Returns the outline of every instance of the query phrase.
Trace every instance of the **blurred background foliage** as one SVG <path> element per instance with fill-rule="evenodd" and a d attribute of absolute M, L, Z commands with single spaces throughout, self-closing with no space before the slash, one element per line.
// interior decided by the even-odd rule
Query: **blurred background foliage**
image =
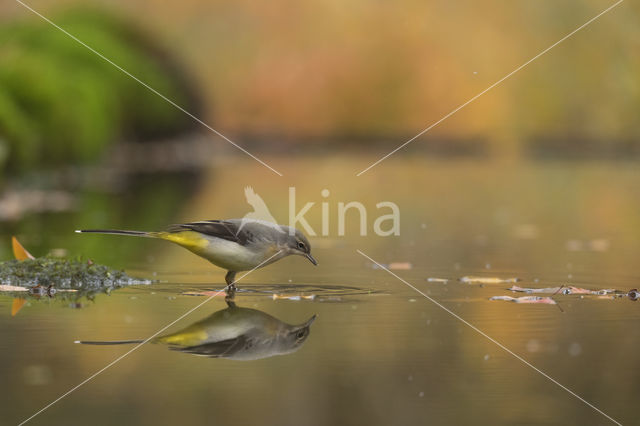
<path fill-rule="evenodd" d="M 164 5 L 150 0 L 134 0 L 126 2 L 96 1 L 89 6 L 76 0 L 32 0 L 29 5 L 131 73 L 246 148 L 276 162 L 281 155 L 305 150 L 328 157 L 353 147 L 358 153 L 391 150 L 480 92 L 614 3 L 592 0 L 545 4 L 540 2 L 488 0 L 480 7 L 472 0 L 389 3 L 370 1 L 311 0 L 303 3 L 199 0 Z M 32 247 L 51 247 L 55 241 L 74 250 L 75 244 L 49 232 L 53 222 L 66 232 L 81 222 L 96 227 L 160 227 L 180 211 L 179 204 L 198 190 L 203 169 L 219 167 L 228 144 L 209 132 L 203 140 L 210 150 L 202 153 L 191 144 L 192 133 L 201 126 L 152 92 L 17 3 L 0 4 L 0 160 L 6 176 L 30 174 L 27 179 L 4 179 L 0 208 L 0 220 L 7 222 L 5 232 L 30 233 L 21 238 Z M 636 26 L 640 6 L 626 1 L 428 132 L 398 154 L 420 156 L 473 156 L 489 163 L 489 159 L 566 158 L 637 158 L 640 154 L 638 111 L 640 100 L 640 27 Z M 58 208 L 19 209 L 26 188 L 64 190 L 74 201 L 72 216 L 57 215 Z M 106 167 L 74 174 L 32 176 L 34 171 L 91 163 Z M 148 165 L 153 162 L 173 165 L 184 153 L 201 161 L 196 165 L 188 162 L 174 175 Z M 111 146 L 126 146 L 131 141 L 145 148 L 121 151 L 120 157 L 137 160 L 122 168 L 114 164 Z M 167 140 L 174 142 L 168 149 L 150 150 Z M 366 165 L 342 165 L 353 170 Z M 46 221 L 37 213 L 52 213 Z M 238 182 L 238 192 L 248 182 Z"/>
<path fill-rule="evenodd" d="M 173 5 L 147 0 L 94 3 L 102 12 L 72 12 L 79 2 L 34 0 L 31 5 L 138 77 L 252 150 L 270 151 L 306 147 L 334 149 L 339 145 L 395 147 L 478 93 L 612 4 L 599 0 L 571 1 L 550 5 L 538 2 L 489 0 L 480 8 L 472 0 L 389 3 L 360 0 L 261 3 L 248 0 L 233 2 L 192 0 Z M 640 27 L 636 26 L 640 5 L 625 2 L 420 138 L 410 149 L 430 148 L 434 153 L 485 154 L 500 157 L 626 157 L 640 154 L 637 112 L 640 101 Z M 12 156 L 24 163 L 35 162 L 38 155 L 57 160 L 72 152 L 75 159 L 94 157 L 108 142 L 130 135 L 155 136 L 187 125 L 170 106 L 17 4 L 0 6 L 7 13 L 1 36 L 3 41 L 0 89 L 0 132 L 12 148 Z M 158 53 L 158 44 L 172 52 L 173 61 Z M 203 97 L 202 109 L 193 97 L 194 91 Z M 174 72 L 176 62 L 191 74 Z M 111 13 L 129 17 L 127 26 Z M 156 44 L 139 34 L 153 34 Z"/>
<path fill-rule="evenodd" d="M 36 166 L 40 168 L 77 162 L 82 163 L 99 158 L 109 144 L 125 139 L 146 140 L 178 133 L 193 125 L 185 115 L 130 78 L 124 78 L 121 72 L 74 42 L 66 35 L 42 21 L 28 17 L 0 27 L 0 141 L 4 166 L 14 172 Z M 76 8 L 52 17 L 55 22 L 139 78 L 177 102 L 197 110 L 195 96 L 172 61 L 148 39 L 125 21 L 112 14 L 84 8 Z"/>

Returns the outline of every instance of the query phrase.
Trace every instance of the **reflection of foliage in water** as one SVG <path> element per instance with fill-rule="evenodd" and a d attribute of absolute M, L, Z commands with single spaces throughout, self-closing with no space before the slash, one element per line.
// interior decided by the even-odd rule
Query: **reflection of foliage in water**
<path fill-rule="evenodd" d="M 77 193 L 77 211 L 28 215 L 16 222 L 5 223 L 0 233 L 7 236 L 15 235 L 36 255 L 43 255 L 55 248 L 63 247 L 68 253 L 85 255 L 99 262 L 118 267 L 130 265 L 132 261 L 146 260 L 147 256 L 154 253 L 146 251 L 163 245 L 159 244 L 145 245 L 149 241 L 106 236 L 102 237 L 80 235 L 72 232 L 80 227 L 155 230 L 164 229 L 181 209 L 186 198 L 197 188 L 198 174 L 194 172 L 185 174 L 168 174 L 138 175 L 128 178 L 126 186 L 109 191 L 93 189 Z M 0 259 L 9 257 L 8 245 L 0 245 Z"/>
<path fill-rule="evenodd" d="M 86 161 L 96 159 L 108 144 L 124 137 L 145 139 L 179 133 L 192 125 L 186 116 L 96 55 L 42 21 L 31 20 L 8 25 L 0 30 L 0 43 L 4 47 L 0 57 L 0 162 L 15 170 L 34 165 L 44 166 L 72 161 Z M 108 14 L 86 10 L 73 10 L 52 18 L 55 22 L 122 67 L 181 105 L 197 109 L 194 95 L 172 62 L 150 42 L 122 21 Z"/>

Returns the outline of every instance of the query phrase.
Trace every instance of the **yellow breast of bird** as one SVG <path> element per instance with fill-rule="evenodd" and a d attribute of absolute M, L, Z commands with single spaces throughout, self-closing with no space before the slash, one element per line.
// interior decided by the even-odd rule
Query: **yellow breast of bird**
<path fill-rule="evenodd" d="M 183 346 L 192 346 L 201 344 L 207 341 L 208 335 L 207 331 L 204 329 L 192 328 L 186 328 L 188 329 L 179 332 L 164 336 L 159 337 L 155 340 L 158 342 L 172 345 Z"/>
<path fill-rule="evenodd" d="M 241 271 L 253 269 L 278 251 L 277 247 L 273 244 L 253 244 L 250 246 L 244 246 L 235 242 L 202 234 L 194 231 L 183 231 L 185 232 L 170 233 L 164 234 L 162 238 L 173 242 L 208 260 L 212 263 L 227 270 Z"/>

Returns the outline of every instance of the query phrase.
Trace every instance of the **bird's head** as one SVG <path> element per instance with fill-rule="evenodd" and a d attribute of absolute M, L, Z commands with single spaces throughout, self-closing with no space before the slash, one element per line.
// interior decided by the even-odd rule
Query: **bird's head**
<path fill-rule="evenodd" d="M 293 232 L 289 232 L 287 238 L 286 243 L 286 247 L 289 254 L 300 255 L 306 257 L 309 261 L 315 265 L 317 265 L 317 261 L 313 257 L 311 254 L 311 247 L 309 242 L 305 235 L 299 230 L 294 228 L 289 229 Z"/>
<path fill-rule="evenodd" d="M 291 326 L 283 336 L 283 341 L 286 342 L 289 352 L 293 352 L 297 350 L 306 340 L 310 333 L 310 329 L 311 325 L 316 319 L 316 315 L 314 315 L 303 324 Z"/>

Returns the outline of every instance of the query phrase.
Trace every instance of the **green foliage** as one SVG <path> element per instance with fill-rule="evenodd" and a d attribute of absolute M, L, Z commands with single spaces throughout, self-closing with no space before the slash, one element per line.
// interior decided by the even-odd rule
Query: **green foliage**
<path fill-rule="evenodd" d="M 191 124 L 181 112 L 100 57 L 50 25 L 41 21 L 31 20 L 2 28 L 0 32 L 0 44 L 4 47 L 0 53 L 0 138 L 9 146 L 8 165 L 15 170 L 30 166 L 90 161 L 98 157 L 110 143 L 123 138 L 144 139 L 181 131 Z M 110 15 L 94 11 L 77 10 L 53 18 L 55 22 L 101 54 L 177 103 L 189 107 L 187 95 L 181 78 L 166 58 L 140 35 L 129 29 L 125 23 Z"/>

